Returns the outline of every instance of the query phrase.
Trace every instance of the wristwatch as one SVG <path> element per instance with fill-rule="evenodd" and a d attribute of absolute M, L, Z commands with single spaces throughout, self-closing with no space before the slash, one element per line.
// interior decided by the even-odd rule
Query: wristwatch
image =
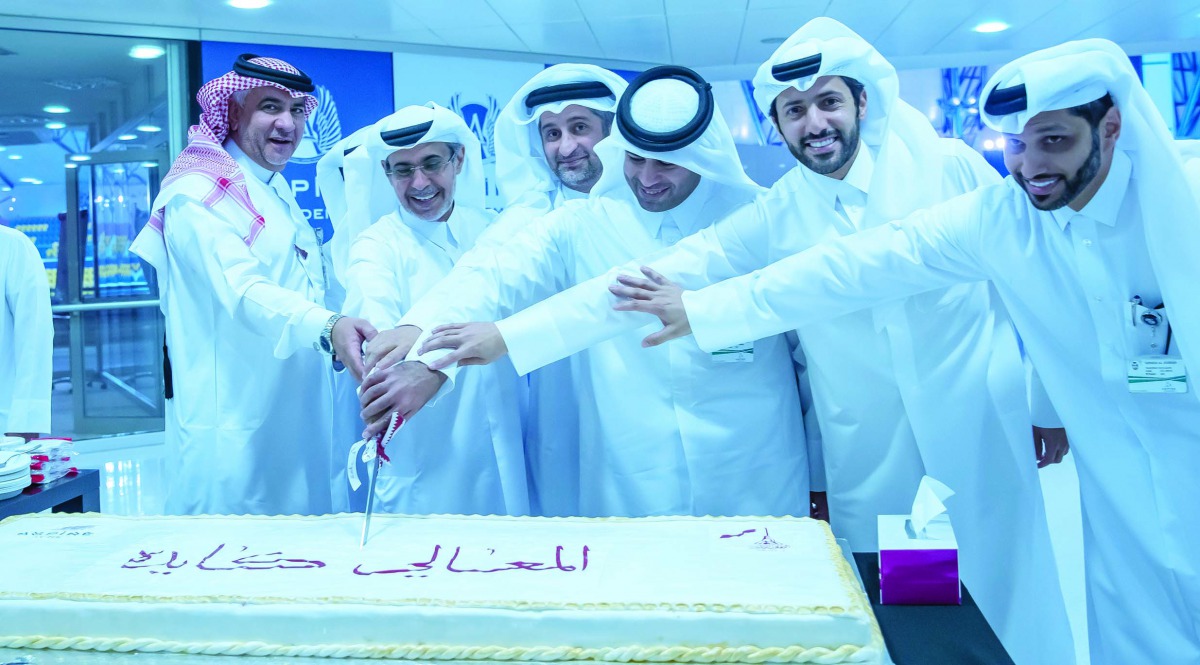
<path fill-rule="evenodd" d="M 341 319 L 346 317 L 340 314 L 333 314 L 326 323 L 319 338 L 319 350 L 330 355 L 335 355 L 335 350 L 332 339 L 333 330 L 337 322 Z"/>

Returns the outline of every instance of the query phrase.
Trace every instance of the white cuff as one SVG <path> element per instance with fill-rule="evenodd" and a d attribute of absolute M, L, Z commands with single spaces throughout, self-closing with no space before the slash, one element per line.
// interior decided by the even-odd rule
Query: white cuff
<path fill-rule="evenodd" d="M 434 326 L 427 328 L 422 328 L 422 332 L 408 353 L 403 362 L 419 362 L 428 365 L 450 353 L 452 349 L 437 349 L 421 355 L 418 351 L 431 336 L 430 331 Z M 447 379 L 439 390 L 428 404 L 433 404 L 443 396 L 453 389 L 456 378 L 461 368 L 456 364 L 439 370 Z M 415 325 L 409 322 L 404 325 Z"/>
<path fill-rule="evenodd" d="M 320 340 L 326 324 L 336 313 L 321 307 L 314 307 L 303 315 L 296 331 L 298 340 L 308 340 L 315 350 L 321 351 Z M 287 348 L 287 337 L 286 333 L 275 349 L 275 357 L 280 358 L 288 358 L 294 350 Z"/>
<path fill-rule="evenodd" d="M 522 376 L 562 358 L 554 353 L 561 347 L 558 330 L 543 319 L 530 315 L 531 309 L 527 309 L 495 323 L 506 345 L 509 357 L 518 374 Z"/>
<path fill-rule="evenodd" d="M 757 339 L 754 334 L 745 323 L 744 314 L 736 307 L 730 307 L 729 304 L 738 302 L 734 289 L 730 288 L 732 281 L 718 283 L 698 291 L 683 291 L 682 300 L 695 341 L 700 348 L 709 353 L 737 344 Z"/>

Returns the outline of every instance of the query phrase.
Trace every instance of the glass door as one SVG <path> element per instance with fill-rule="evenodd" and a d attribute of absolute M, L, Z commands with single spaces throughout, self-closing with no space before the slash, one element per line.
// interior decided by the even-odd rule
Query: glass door
<path fill-rule="evenodd" d="M 190 94 L 188 54 L 194 43 L 140 37 L 91 35 L 0 28 L 0 75 L 5 94 L 0 96 L 0 224 L 22 232 L 33 242 L 46 270 L 54 319 L 52 434 L 82 439 L 163 429 L 163 411 L 161 353 L 163 331 L 152 270 L 129 252 L 129 244 L 148 219 L 149 210 L 170 155 L 178 154 L 185 138 Z"/>
<path fill-rule="evenodd" d="M 131 242 L 148 220 L 161 176 L 169 161 L 165 150 L 125 150 L 67 156 L 65 160 L 67 207 L 62 226 L 56 288 L 62 301 L 52 309 L 68 325 L 72 430 L 78 438 L 121 433 L 162 430 L 164 409 L 162 350 L 164 331 L 153 271 L 128 250 Z"/>

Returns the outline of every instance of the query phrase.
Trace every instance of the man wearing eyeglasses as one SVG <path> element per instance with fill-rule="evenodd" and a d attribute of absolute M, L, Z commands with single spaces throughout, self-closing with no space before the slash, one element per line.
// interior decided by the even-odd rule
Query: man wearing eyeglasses
<path fill-rule="evenodd" d="M 431 103 L 402 109 L 378 122 L 367 133 L 364 145 L 344 158 L 346 188 L 356 194 L 347 200 L 353 216 L 377 221 L 352 240 L 345 276 L 347 292 L 345 310 L 388 329 L 457 264 L 495 217 L 483 207 L 485 194 L 479 141 L 457 114 Z M 376 498 L 382 511 L 407 513 L 520 514 L 528 513 L 517 377 L 510 365 L 500 364 L 471 375 L 456 394 L 405 426 L 387 446 L 390 462 L 381 467 Z"/>
<path fill-rule="evenodd" d="M 640 74 L 619 99 L 612 133 L 594 146 L 604 168 L 587 201 L 570 201 L 527 225 L 503 244 L 459 266 L 405 316 L 431 340 L 432 349 L 418 341 L 407 361 L 379 369 L 362 383 L 363 414 L 369 433 L 396 411 L 418 424 L 459 392 L 461 383 L 483 367 L 460 371 L 434 350 L 445 347 L 428 335 L 442 332 L 440 340 L 500 331 L 493 323 L 438 327 L 456 321 L 492 321 L 532 304 L 549 288 L 559 290 L 602 273 L 625 259 L 665 248 L 752 200 L 761 190 L 742 170 L 730 131 L 712 97 L 711 88 L 698 74 L 681 67 L 659 67 Z M 578 514 L 585 516 L 710 515 L 785 515 L 808 509 L 808 474 L 800 403 L 787 340 L 781 335 L 709 354 L 688 343 L 648 351 L 641 348 L 642 330 L 605 342 L 576 357 L 572 372 L 579 409 L 578 447 Z M 539 334 L 521 337 L 534 346 L 542 345 L 556 330 L 533 323 Z M 471 410 L 459 408 L 460 418 L 472 418 Z"/>
<path fill-rule="evenodd" d="M 447 222 L 454 207 L 454 195 L 456 179 L 462 168 L 464 155 L 462 144 L 450 142 L 431 142 L 403 150 L 398 150 L 382 162 L 383 169 L 390 181 L 403 208 L 416 218 L 428 222 Z"/>

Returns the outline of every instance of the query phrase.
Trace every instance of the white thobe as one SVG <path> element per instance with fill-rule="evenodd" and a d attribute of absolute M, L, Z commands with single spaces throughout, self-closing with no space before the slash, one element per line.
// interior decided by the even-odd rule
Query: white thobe
<path fill-rule="evenodd" d="M 360 437 L 365 426 L 360 416 L 359 381 L 340 363 L 333 366 L 332 386 L 330 467 L 331 513 L 359 512 L 365 505 L 365 490 L 353 491 L 348 481 L 347 462 L 350 450 Z M 344 310 L 345 297 L 344 276 L 336 273 L 335 264 L 332 260 L 330 242 L 325 242 L 321 248 L 327 279 L 327 285 L 324 306 L 331 311 L 340 312 Z"/>
<path fill-rule="evenodd" d="M 1142 220 L 1130 159 L 1118 150 L 1109 175 L 1091 202 L 1079 214 L 1066 208 L 1053 212 L 1037 211 L 1012 179 L 916 214 L 906 220 L 817 247 L 752 274 L 683 295 L 696 339 L 705 349 L 764 335 L 911 294 L 967 281 L 990 279 L 1004 302 L 1070 436 L 1078 470 L 1083 513 L 1091 656 L 1093 663 L 1200 663 L 1200 580 L 1195 552 L 1200 551 L 1200 532 L 1194 512 L 1200 501 L 1194 470 L 1200 468 L 1200 404 L 1192 376 L 1190 392 L 1181 394 L 1134 394 L 1126 377 L 1130 361 L 1147 352 L 1131 323 L 1131 299 L 1136 296 L 1153 306 L 1159 297 L 1156 275 L 1173 268 L 1149 263 Z M 1200 306 L 1194 298 L 1168 308 Z"/>
<path fill-rule="evenodd" d="M 389 462 L 381 466 L 377 492 L 378 510 L 414 514 L 526 514 L 528 510 L 517 377 L 509 362 L 500 362 L 464 376 L 453 395 L 425 408 L 403 427 L 388 446 Z M 456 206 L 446 222 L 426 222 L 392 213 L 380 219 L 353 241 L 346 276 L 346 311 L 369 320 L 378 327 L 392 325 L 449 273 L 464 251 L 469 250 L 494 217 L 492 213 Z"/>
<path fill-rule="evenodd" d="M 524 400 L 525 453 L 531 514 L 546 516 L 570 516 L 579 514 L 579 457 L 578 453 L 579 417 L 570 360 L 564 359 L 527 374 L 527 393 Z M 502 243 L 546 211 L 528 208 L 507 207 L 480 241 L 480 245 Z M 587 194 L 570 189 L 560 184 L 550 195 L 552 209 L 556 209 L 567 201 L 586 199 Z M 553 284 L 529 298 L 539 300 L 554 294 Z M 468 253 L 464 260 L 471 261 L 474 253 Z"/>
<path fill-rule="evenodd" d="M 249 215 L 226 216 L 202 203 L 214 185 L 201 177 L 186 177 L 170 186 L 176 193 L 167 201 L 163 235 L 167 264 L 157 266 L 175 398 L 168 401 L 166 424 L 167 460 L 175 474 L 166 500 L 167 513 L 210 514 L 321 514 L 329 512 L 331 374 L 329 358 L 314 349 L 331 312 L 320 305 L 324 297 L 324 276 L 317 235 L 304 218 L 285 179 L 253 163 L 230 141 L 225 146 L 241 167 L 252 202 L 265 221 L 252 247 L 245 243 L 252 223 Z M 157 242 L 149 226 L 138 240 Z"/>
<path fill-rule="evenodd" d="M 950 485 L 958 494 L 948 503 L 960 544 L 963 577 L 980 606 L 1019 663 L 1069 661 L 1071 646 L 1036 470 L 1021 357 L 1012 326 L 989 285 L 979 282 L 926 293 L 868 310 L 822 316 L 799 328 L 819 429 L 832 528 L 860 552 L 876 548 L 876 515 L 907 513 L 924 472 Z M 863 144 L 845 180 L 833 180 L 798 165 L 752 206 L 664 252 L 623 267 L 627 273 L 646 263 L 688 287 L 698 287 L 745 273 L 829 239 L 860 232 L 874 166 L 873 153 Z M 607 290 L 616 271 L 512 317 L 524 329 L 523 316 L 552 318 L 553 335 L 544 335 L 527 362 L 532 368 L 639 324 L 640 319 L 612 311 Z M 952 196 L 1000 179 L 992 167 L 960 140 L 943 140 L 942 191 Z M 749 335 L 721 346 L 757 338 Z M 953 395 L 954 407 L 947 408 L 947 395 Z"/>
<path fill-rule="evenodd" d="M 49 433 L 51 425 L 51 397 L 53 342 L 53 325 L 50 306 L 50 291 L 45 267 L 36 248 L 30 239 L 18 231 L 0 225 L 0 290 L 3 294 L 5 307 L 0 314 L 0 348 L 5 350 L 0 357 L 0 433 Z"/>
<path fill-rule="evenodd" d="M 787 342 L 782 335 L 755 341 L 750 362 L 722 362 L 729 354 L 705 354 L 688 339 L 645 351 L 640 340 L 656 326 L 646 325 L 572 358 L 580 416 L 580 513 L 586 516 L 638 516 L 662 514 L 761 515 L 806 514 L 808 505 L 808 475 L 799 400 Z M 560 289 L 604 273 L 612 266 L 666 246 L 661 232 L 673 225 L 685 236 L 724 216 L 746 201 L 704 181 L 686 201 L 667 213 L 646 213 L 626 188 L 617 195 L 568 204 L 542 218 L 490 254 L 490 262 L 452 276 L 455 292 L 479 294 L 471 301 L 448 302 L 415 318 L 431 325 L 452 321 L 490 320 L 532 303 L 527 295 L 552 284 Z M 546 322 L 531 321 L 527 332 L 501 326 L 515 367 L 525 373 L 524 357 L 554 333 Z"/>

